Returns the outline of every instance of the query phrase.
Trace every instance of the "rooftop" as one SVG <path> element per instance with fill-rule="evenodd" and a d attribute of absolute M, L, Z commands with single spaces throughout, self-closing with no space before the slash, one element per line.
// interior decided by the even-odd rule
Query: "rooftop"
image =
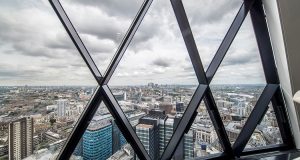
<path fill-rule="evenodd" d="M 138 124 L 136 127 L 136 128 L 141 129 L 150 129 L 154 127 L 153 125 L 147 124 Z"/>

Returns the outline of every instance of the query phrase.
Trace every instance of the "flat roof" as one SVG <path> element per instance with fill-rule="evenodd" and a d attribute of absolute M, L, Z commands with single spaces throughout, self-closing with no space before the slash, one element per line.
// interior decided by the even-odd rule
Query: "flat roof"
<path fill-rule="evenodd" d="M 153 128 L 153 125 L 147 124 L 139 124 L 135 127 L 142 128 L 147 128 L 148 129 Z"/>

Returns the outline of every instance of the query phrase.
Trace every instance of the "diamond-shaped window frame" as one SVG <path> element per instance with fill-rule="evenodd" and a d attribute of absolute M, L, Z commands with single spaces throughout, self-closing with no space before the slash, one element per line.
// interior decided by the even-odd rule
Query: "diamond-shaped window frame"
<path fill-rule="evenodd" d="M 294 148 L 294 143 L 280 87 L 279 77 L 278 76 L 274 58 L 267 25 L 261 0 L 244 0 L 242 5 L 209 66 L 206 72 L 204 70 L 197 48 L 182 2 L 182 0 L 170 0 L 177 20 L 194 69 L 199 83 L 194 95 L 178 125 L 163 154 L 161 159 L 171 159 L 173 154 L 185 132 L 188 132 L 197 114 L 197 109 L 203 98 L 207 108 L 208 112 L 215 128 L 222 147 L 224 151 L 219 158 L 232 158 L 244 155 L 274 150 Z M 249 11 L 250 13 L 261 58 L 267 84 L 257 103 L 241 131 L 235 143 L 231 147 L 225 128 L 223 124 L 209 85 L 213 78 Z M 106 72 L 103 77 L 101 74 L 68 17 L 59 1 L 60 0 L 49 0 L 49 1 L 74 44 L 89 68 L 97 82 L 98 86 L 95 93 L 81 115 L 66 143 L 56 159 L 69 159 L 73 152 L 76 146 L 89 124 L 101 102 L 103 101 L 116 121 L 116 123 L 126 139 L 131 145 L 140 159 L 150 159 L 149 155 L 138 138 L 125 115 L 107 85 L 116 68 L 149 8 L 153 0 L 144 0 L 142 5 L 128 31 L 120 45 Z M 257 125 L 261 121 L 267 110 L 270 101 L 272 102 L 282 137 L 283 144 L 276 146 L 267 147 L 258 151 L 243 152 L 246 145 Z"/>

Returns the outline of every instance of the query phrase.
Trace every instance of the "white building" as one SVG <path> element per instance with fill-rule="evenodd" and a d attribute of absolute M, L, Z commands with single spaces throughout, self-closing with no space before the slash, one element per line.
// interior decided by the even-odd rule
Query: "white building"
<path fill-rule="evenodd" d="M 60 99 L 56 101 L 57 105 L 57 116 L 60 117 L 66 116 L 66 112 L 67 108 L 69 105 L 69 101 L 66 99 Z"/>

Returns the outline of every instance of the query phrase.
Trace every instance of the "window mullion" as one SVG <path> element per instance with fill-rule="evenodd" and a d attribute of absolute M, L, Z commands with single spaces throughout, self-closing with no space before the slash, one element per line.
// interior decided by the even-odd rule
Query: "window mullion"
<path fill-rule="evenodd" d="M 258 46 L 266 80 L 268 84 L 280 84 L 276 66 L 273 52 L 269 34 L 267 25 L 263 8 L 261 0 L 258 0 L 250 11 L 250 13 Z M 290 127 L 283 97 L 281 90 L 279 88 L 272 99 L 272 103 L 273 107 L 276 117 L 281 134 L 283 142 L 284 143 L 289 146 L 294 146 L 294 142 Z"/>

